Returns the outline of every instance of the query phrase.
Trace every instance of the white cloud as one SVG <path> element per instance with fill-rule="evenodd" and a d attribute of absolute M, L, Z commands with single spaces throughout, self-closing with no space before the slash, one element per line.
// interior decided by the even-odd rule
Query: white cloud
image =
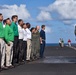
<path fill-rule="evenodd" d="M 37 16 L 37 20 L 40 21 L 44 21 L 51 20 L 52 19 L 50 13 L 46 11 L 41 11 L 39 15 Z"/>
<path fill-rule="evenodd" d="M 71 25 L 72 23 L 72 21 L 66 20 L 62 22 L 67 25 Z"/>
<path fill-rule="evenodd" d="M 47 7 L 40 7 L 41 11 L 44 11 L 50 13 L 51 17 L 52 16 L 54 15 L 51 15 L 51 12 L 56 12 L 59 16 L 58 15 L 57 19 L 76 19 L 76 0 L 57 0 L 52 4 L 51 4 Z M 53 19 L 55 19 L 54 17 Z M 41 12 L 40 11 L 40 13 L 41 13 Z"/>
<path fill-rule="evenodd" d="M 47 26 L 46 25 L 45 32 L 48 33 L 52 33 L 51 27 Z"/>
<path fill-rule="evenodd" d="M 76 25 L 76 24 L 73 24 L 74 28 Z"/>
<path fill-rule="evenodd" d="M 48 6 L 50 7 L 47 8 L 52 9 L 53 12 L 54 10 L 58 12 L 61 16 L 61 18 L 68 19 L 76 19 L 76 1 L 74 0 L 56 0 L 54 4 Z"/>
<path fill-rule="evenodd" d="M 4 18 L 10 17 L 11 19 L 11 16 L 16 14 L 17 16 L 18 14 L 18 17 L 24 20 L 26 20 L 31 17 L 29 12 L 28 11 L 26 7 L 26 5 L 21 4 L 20 6 L 14 5 L 5 5 L 1 6 L 5 9 L 0 9 L 0 14 L 1 12 L 4 16 Z"/>

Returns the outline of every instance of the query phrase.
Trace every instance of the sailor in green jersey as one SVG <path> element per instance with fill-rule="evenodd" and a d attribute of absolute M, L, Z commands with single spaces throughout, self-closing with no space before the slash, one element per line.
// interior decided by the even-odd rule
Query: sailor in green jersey
<path fill-rule="evenodd" d="M 11 27 L 12 28 L 14 32 L 14 36 L 18 36 L 19 35 L 18 32 L 18 28 L 17 24 L 13 21 L 12 20 Z"/>
<path fill-rule="evenodd" d="M 6 20 L 6 25 L 4 29 L 5 38 L 6 44 L 6 66 L 9 67 L 13 67 L 12 64 L 13 52 L 13 45 L 14 37 L 14 33 L 11 27 L 10 28 L 11 22 L 11 21 L 8 17 Z"/>
<path fill-rule="evenodd" d="M 18 63 L 18 35 L 19 37 L 18 29 L 18 25 L 16 23 L 18 20 L 18 16 L 17 15 L 13 15 L 11 19 L 12 19 L 11 28 L 13 29 L 14 33 L 14 39 L 13 52 L 13 64 Z M 17 60 L 17 61 L 16 62 L 16 60 Z"/>
<path fill-rule="evenodd" d="M 6 67 L 4 65 L 5 61 L 4 63 L 5 59 L 5 48 L 4 35 L 4 31 L 2 21 L 3 21 L 3 17 L 1 13 L 0 14 L 0 69 L 6 69 Z"/>

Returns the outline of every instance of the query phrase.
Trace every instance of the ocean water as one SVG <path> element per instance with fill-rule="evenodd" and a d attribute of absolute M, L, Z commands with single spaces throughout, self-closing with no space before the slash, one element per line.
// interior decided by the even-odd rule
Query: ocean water
<path fill-rule="evenodd" d="M 57 43 L 47 43 L 46 46 L 59 46 L 59 44 Z"/>
<path fill-rule="evenodd" d="M 46 46 L 59 46 L 59 43 L 47 43 Z M 76 43 L 72 43 L 72 45 L 76 45 Z M 64 44 L 65 46 L 69 44 L 67 43 Z"/>

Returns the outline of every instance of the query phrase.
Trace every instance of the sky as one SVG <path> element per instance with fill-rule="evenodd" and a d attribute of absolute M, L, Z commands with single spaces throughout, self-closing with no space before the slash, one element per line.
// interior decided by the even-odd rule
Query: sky
<path fill-rule="evenodd" d="M 46 31 L 45 29 L 46 35 L 46 43 L 58 43 L 60 38 L 63 38 L 65 43 L 67 43 L 68 39 L 71 39 L 72 43 L 76 43 L 75 38 L 76 38 L 74 34 L 74 31 L 76 23 L 76 0 L 0 0 L 0 13 L 2 13 L 4 17 L 4 18 L 8 18 L 9 17 L 10 19 L 12 15 L 17 14 L 19 17 L 19 19 L 23 19 L 25 23 L 28 22 L 30 22 L 32 27 L 36 27 L 37 25 L 41 26 L 42 25 L 46 25 Z"/>

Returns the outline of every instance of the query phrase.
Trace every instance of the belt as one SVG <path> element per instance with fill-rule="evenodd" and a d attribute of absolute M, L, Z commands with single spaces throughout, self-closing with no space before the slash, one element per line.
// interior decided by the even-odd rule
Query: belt
<path fill-rule="evenodd" d="M 42 39 L 42 41 L 45 41 L 45 39 Z"/>
<path fill-rule="evenodd" d="M 29 40 L 33 40 L 31 39 L 26 39 Z"/>
<path fill-rule="evenodd" d="M 29 40 L 31 40 L 30 38 Z"/>
<path fill-rule="evenodd" d="M 10 41 L 13 42 L 15 41 Z"/>
<path fill-rule="evenodd" d="M 0 39 L 4 40 L 4 38 L 0 38 Z"/>

